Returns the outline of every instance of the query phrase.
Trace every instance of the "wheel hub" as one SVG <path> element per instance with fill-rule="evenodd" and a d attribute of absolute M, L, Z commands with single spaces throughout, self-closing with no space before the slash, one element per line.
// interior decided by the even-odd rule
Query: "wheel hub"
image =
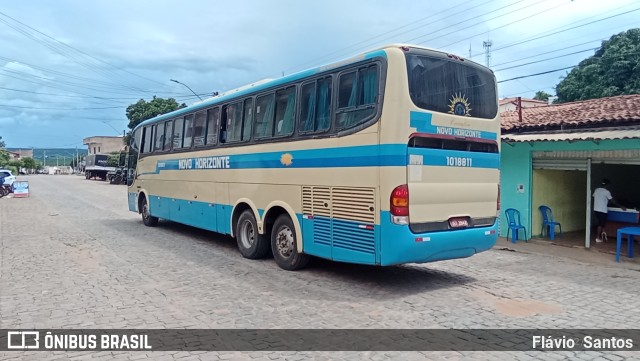
<path fill-rule="evenodd" d="M 245 220 L 247 221 L 243 222 L 239 236 L 242 244 L 245 248 L 251 248 L 255 241 L 255 229 L 252 224 L 249 220 Z"/>
<path fill-rule="evenodd" d="M 278 252 L 284 257 L 289 257 L 293 252 L 293 245 L 294 239 L 292 231 L 287 227 L 282 227 L 277 234 L 276 241 Z"/>

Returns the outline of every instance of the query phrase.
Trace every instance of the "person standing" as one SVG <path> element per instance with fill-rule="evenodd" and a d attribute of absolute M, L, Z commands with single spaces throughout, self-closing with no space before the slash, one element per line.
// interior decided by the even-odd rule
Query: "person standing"
<path fill-rule="evenodd" d="M 610 202 L 613 206 L 617 206 L 626 211 L 626 208 L 620 205 L 612 196 L 609 190 L 610 182 L 607 178 L 603 178 L 600 186 L 594 190 L 593 197 L 594 199 L 593 208 L 597 224 L 596 239 L 594 240 L 598 243 L 603 242 L 603 230 L 606 225 L 608 216 L 608 206 Z"/>

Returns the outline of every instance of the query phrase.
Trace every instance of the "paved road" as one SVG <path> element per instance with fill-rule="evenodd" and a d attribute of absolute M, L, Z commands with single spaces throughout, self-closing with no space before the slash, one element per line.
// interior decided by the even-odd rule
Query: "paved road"
<path fill-rule="evenodd" d="M 24 178 L 30 181 L 32 196 L 27 199 L 0 199 L 0 328 L 399 328 L 637 328 L 640 323 L 639 271 L 584 264 L 566 259 L 494 250 L 464 260 L 386 268 L 340 264 L 316 259 L 308 269 L 294 273 L 280 270 L 272 260 L 250 261 L 240 256 L 232 239 L 161 220 L 158 228 L 143 227 L 139 216 L 127 211 L 125 187 L 73 176 L 33 176 Z M 76 359 L 111 358 L 128 359 L 149 358 L 165 360 L 268 359 L 408 359 L 459 358 L 550 359 L 572 358 L 617 360 L 629 357 L 640 357 L 640 353 L 578 353 L 504 352 L 496 353 L 462 352 L 417 353 L 373 352 L 360 353 L 266 352 L 246 354 L 227 352 L 85 353 L 10 353 L 0 354 L 0 359 Z"/>

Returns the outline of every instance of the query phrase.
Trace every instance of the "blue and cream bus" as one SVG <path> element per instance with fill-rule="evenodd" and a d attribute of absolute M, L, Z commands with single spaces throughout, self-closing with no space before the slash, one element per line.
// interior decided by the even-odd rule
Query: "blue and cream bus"
<path fill-rule="evenodd" d="M 344 61 L 236 89 L 180 110 L 149 119 L 134 129 L 132 147 L 138 154 L 137 165 L 128 184 L 129 210 L 140 213 L 145 226 L 156 226 L 159 218 L 233 236 L 243 257 L 254 259 L 272 254 L 278 266 L 291 271 L 303 267 L 312 256 L 345 262 L 385 266 L 406 263 L 419 263 L 467 257 L 491 248 L 496 243 L 499 190 L 499 125 L 495 76 L 489 69 L 455 55 L 411 45 L 391 45 Z"/>

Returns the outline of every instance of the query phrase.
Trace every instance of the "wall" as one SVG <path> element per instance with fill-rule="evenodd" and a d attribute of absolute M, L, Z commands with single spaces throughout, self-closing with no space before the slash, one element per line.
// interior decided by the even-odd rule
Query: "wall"
<path fill-rule="evenodd" d="M 506 237 L 508 227 L 508 223 L 504 215 L 504 210 L 511 208 L 515 208 L 521 212 L 521 222 L 530 230 L 530 214 L 525 210 L 530 209 L 530 184 L 532 164 L 531 163 L 531 156 L 529 152 L 529 146 L 525 147 L 517 146 L 513 147 L 503 144 L 501 151 L 501 212 L 500 235 Z M 521 193 L 518 190 L 519 183 L 524 186 Z"/>
<path fill-rule="evenodd" d="M 507 232 L 506 221 L 503 211 L 508 208 L 517 208 L 521 213 L 522 223 L 528 230 L 532 229 L 532 186 L 532 160 L 531 155 L 533 151 L 584 150 L 609 150 L 640 149 L 640 139 L 624 139 L 620 140 L 603 140 L 596 143 L 591 141 L 563 142 L 501 143 L 501 210 L 500 219 L 501 223 L 500 234 L 504 238 Z M 518 193 L 517 184 L 523 184 L 525 193 Z M 596 175 L 592 175 L 592 179 L 600 179 Z"/>
<path fill-rule="evenodd" d="M 83 143 L 88 146 L 88 154 L 93 154 L 97 153 L 106 154 L 120 151 L 124 148 L 123 137 L 110 137 L 106 136 L 102 137 L 97 135 L 96 137 L 91 137 L 83 139 Z M 95 147 L 96 152 L 93 151 Z"/>
<path fill-rule="evenodd" d="M 587 175 L 585 171 L 545 170 L 533 169 L 532 185 L 532 235 L 540 235 L 542 222 L 542 216 L 539 210 L 539 205 L 546 205 L 550 207 L 554 216 L 554 220 L 561 223 L 563 232 L 584 230 L 586 223 L 586 179 Z"/>

